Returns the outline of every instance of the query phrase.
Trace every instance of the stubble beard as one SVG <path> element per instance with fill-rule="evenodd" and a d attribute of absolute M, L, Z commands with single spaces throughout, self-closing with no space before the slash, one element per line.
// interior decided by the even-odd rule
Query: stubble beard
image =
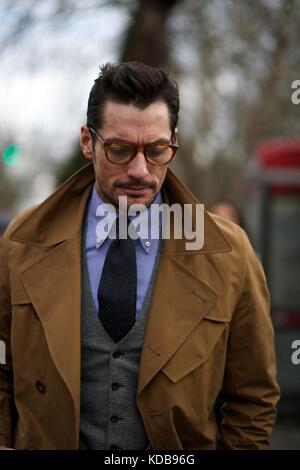
<path fill-rule="evenodd" d="M 127 204 L 128 208 L 133 205 L 136 204 L 142 204 L 147 208 L 151 205 L 155 198 L 157 194 L 158 193 L 153 193 L 150 197 L 146 198 L 135 198 L 131 196 L 125 195 L 127 194 L 121 195 L 117 195 L 112 191 L 103 191 L 103 190 L 97 182 L 96 184 L 96 190 L 106 204 L 107 203 L 112 204 L 117 210 L 118 213 L 119 209 L 119 197 L 122 196 L 122 197 L 126 196 L 127 198 Z"/>

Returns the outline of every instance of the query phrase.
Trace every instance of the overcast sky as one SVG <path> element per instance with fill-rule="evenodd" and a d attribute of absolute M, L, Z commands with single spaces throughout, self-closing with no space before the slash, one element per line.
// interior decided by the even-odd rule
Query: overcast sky
<path fill-rule="evenodd" d="M 115 9 L 103 8 L 99 14 L 92 12 L 87 13 L 66 23 L 64 28 L 54 29 L 46 24 L 41 23 L 30 29 L 24 38 L 11 47 L 7 47 L 0 55 L 0 102 L 1 116 L 0 129 L 8 129 L 17 127 L 23 135 L 37 130 L 50 135 L 64 127 L 66 138 L 73 134 L 79 121 L 84 117 L 88 93 L 98 72 L 98 65 L 108 60 L 117 60 L 119 39 L 126 22 L 126 17 Z"/>
<path fill-rule="evenodd" d="M 43 21 L 39 22 L 19 41 L 0 52 L 0 148 L 10 143 L 20 144 L 22 156 L 19 167 L 9 169 L 13 178 L 27 173 L 36 165 L 42 166 L 44 160 L 45 171 L 39 171 L 39 179 L 31 183 L 31 191 L 20 205 L 20 209 L 43 199 L 52 191 L 54 182 L 53 177 L 48 170 L 49 159 L 62 160 L 70 151 L 74 142 L 78 139 L 80 124 L 85 122 L 88 95 L 99 70 L 99 65 L 107 61 L 117 61 L 119 44 L 127 21 L 126 13 L 110 8 L 102 8 L 96 16 L 94 11 L 84 12 L 72 19 L 54 27 Z M 5 18 L 0 8 L 1 24 L 12 24 L 12 18 Z"/>

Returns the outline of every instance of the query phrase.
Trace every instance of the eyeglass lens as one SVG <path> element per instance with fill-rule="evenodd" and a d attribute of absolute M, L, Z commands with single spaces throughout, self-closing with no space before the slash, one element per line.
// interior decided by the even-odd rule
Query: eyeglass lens
<path fill-rule="evenodd" d="M 106 149 L 108 158 L 115 163 L 122 163 L 130 160 L 136 152 L 136 149 L 134 145 L 123 143 L 111 143 Z M 172 159 L 173 153 L 173 149 L 165 144 L 153 144 L 145 147 L 145 152 L 147 159 L 155 164 L 163 164 L 168 162 Z"/>

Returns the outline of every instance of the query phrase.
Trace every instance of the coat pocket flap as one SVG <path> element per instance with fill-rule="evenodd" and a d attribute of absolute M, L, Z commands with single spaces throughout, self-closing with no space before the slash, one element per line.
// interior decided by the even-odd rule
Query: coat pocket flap
<path fill-rule="evenodd" d="M 206 362 L 228 325 L 228 321 L 224 321 L 213 319 L 207 316 L 201 322 L 195 330 L 191 334 L 184 343 L 169 360 L 162 369 L 163 373 L 174 383 L 178 381 Z"/>

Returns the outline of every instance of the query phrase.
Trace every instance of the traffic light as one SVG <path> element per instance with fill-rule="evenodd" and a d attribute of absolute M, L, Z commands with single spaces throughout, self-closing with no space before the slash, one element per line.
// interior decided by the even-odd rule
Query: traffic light
<path fill-rule="evenodd" d="M 19 145 L 13 144 L 11 144 L 4 148 L 2 155 L 2 158 L 4 165 L 9 166 L 17 166 L 19 163 L 21 155 L 20 149 Z"/>

